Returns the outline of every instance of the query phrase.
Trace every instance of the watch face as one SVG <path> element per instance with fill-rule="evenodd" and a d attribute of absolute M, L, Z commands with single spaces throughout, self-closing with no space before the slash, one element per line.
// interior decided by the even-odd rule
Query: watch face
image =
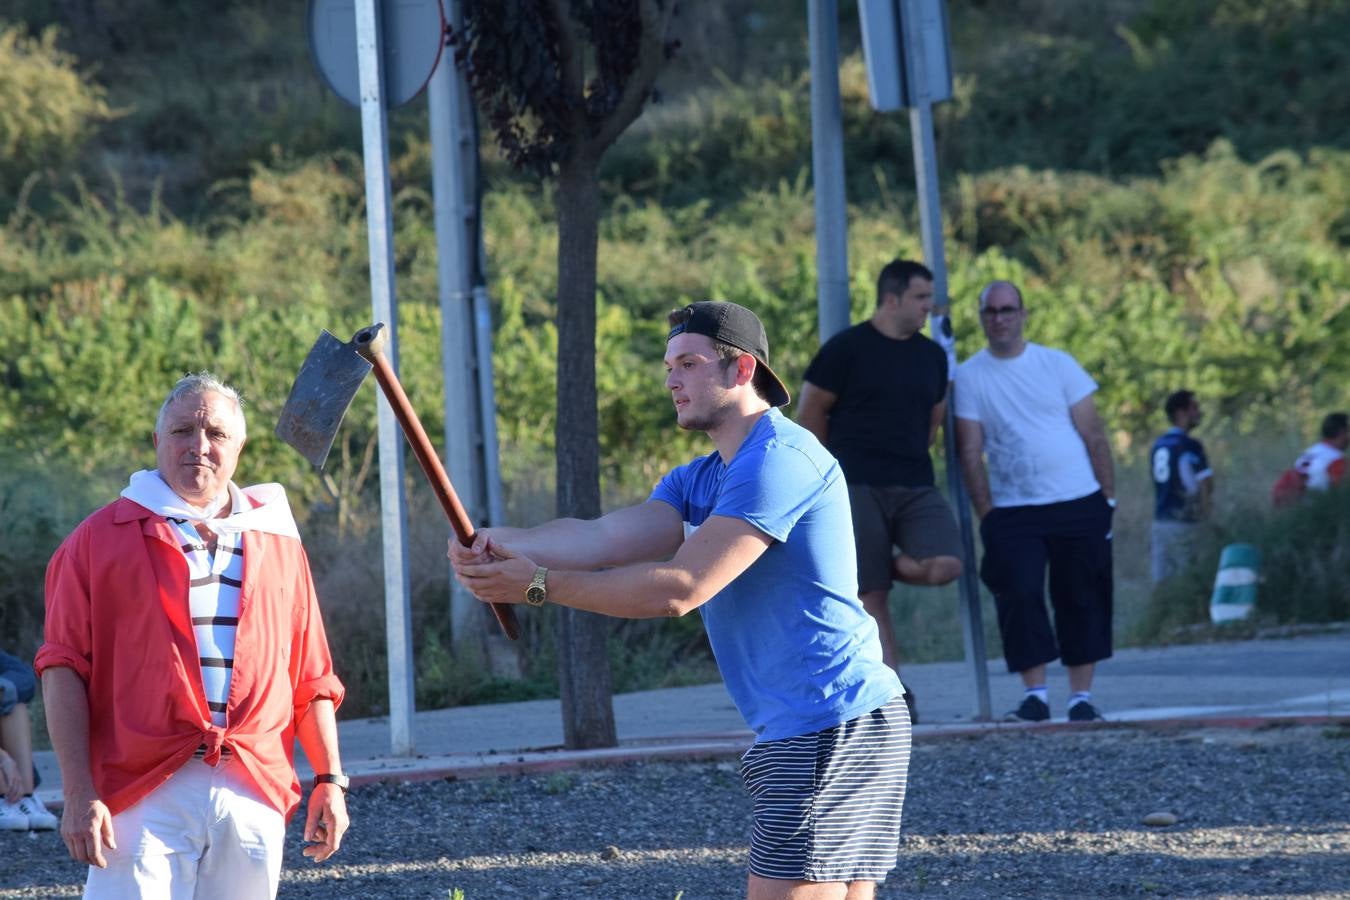
<path fill-rule="evenodd" d="M 532 586 L 527 591 L 526 596 L 527 602 L 536 605 L 542 605 L 546 598 L 546 593 L 544 589 L 540 587 Z"/>

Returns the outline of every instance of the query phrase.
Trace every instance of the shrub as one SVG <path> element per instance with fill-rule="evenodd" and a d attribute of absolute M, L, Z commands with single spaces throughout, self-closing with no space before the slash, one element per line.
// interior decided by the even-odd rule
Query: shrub
<path fill-rule="evenodd" d="M 0 20 L 0 197 L 10 196 L 35 171 L 61 168 L 78 154 L 96 126 L 112 116 L 103 88 L 77 69 L 77 59 L 57 47 L 58 29 L 50 26 L 34 37 L 20 24 L 7 25 Z"/>

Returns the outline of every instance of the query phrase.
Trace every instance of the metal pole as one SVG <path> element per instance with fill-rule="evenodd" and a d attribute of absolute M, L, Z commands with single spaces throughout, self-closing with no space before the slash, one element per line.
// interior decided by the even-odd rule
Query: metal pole
<path fill-rule="evenodd" d="M 414 708 L 414 686 L 405 502 L 403 492 L 403 441 L 394 413 L 382 394 L 377 399 L 387 650 L 388 655 L 391 753 L 396 756 L 411 756 L 414 751 L 412 724 Z M 387 149 L 387 123 L 379 11 L 376 0 L 354 0 L 361 107 L 372 309 L 375 321 L 386 323 L 388 337 L 387 358 L 397 372 L 398 356 L 391 199 Z"/>
<path fill-rule="evenodd" d="M 500 471 L 498 437 L 495 418 L 496 414 L 495 389 L 492 356 L 492 326 L 488 292 L 484 284 L 476 284 L 473 290 L 475 321 L 475 336 L 477 345 L 479 400 L 483 433 L 483 457 L 485 465 L 489 524 L 500 524 L 506 521 Z"/>
<path fill-rule="evenodd" d="M 924 257 L 934 276 L 934 316 L 949 316 L 950 302 L 948 294 L 930 93 L 926 83 L 922 42 L 918 40 L 905 40 L 906 65 L 912 92 L 910 112 L 912 143 Z M 962 536 L 963 564 L 960 582 L 963 642 L 977 697 L 976 719 L 986 721 L 992 717 L 978 578 L 975 566 L 973 531 L 968 501 L 961 479 L 955 436 L 954 385 L 945 410 L 944 436 L 949 494 L 956 508 Z"/>
<path fill-rule="evenodd" d="M 839 80 L 838 19 L 837 0 L 808 0 L 810 44 L 812 145 L 818 276 L 818 320 L 819 338 L 822 343 L 850 325 L 847 245 L 847 229 L 842 116 Z"/>
<path fill-rule="evenodd" d="M 473 208 L 466 148 L 475 153 L 463 124 L 466 99 L 462 92 L 461 77 L 447 49 L 428 83 L 434 216 L 437 250 L 445 420 L 444 429 L 448 475 L 461 490 L 461 498 L 473 522 L 481 523 L 484 506 L 475 378 L 476 351 L 471 276 Z M 450 617 L 453 640 L 459 641 L 470 637 L 483 617 L 480 603 L 451 576 L 450 581 Z"/>

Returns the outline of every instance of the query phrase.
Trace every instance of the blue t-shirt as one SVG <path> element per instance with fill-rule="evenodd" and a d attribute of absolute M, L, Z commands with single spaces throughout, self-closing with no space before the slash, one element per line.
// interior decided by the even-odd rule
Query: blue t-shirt
<path fill-rule="evenodd" d="M 1190 437 L 1182 428 L 1173 427 L 1156 440 L 1151 453 L 1151 466 L 1155 489 L 1155 520 L 1191 522 L 1198 520 L 1199 512 L 1195 504 L 1200 481 L 1210 476 L 1211 472 L 1202 443 Z"/>
<path fill-rule="evenodd" d="M 741 575 L 699 609 L 728 692 L 760 742 L 812 733 L 850 720 L 885 704 L 902 690 L 896 674 L 883 663 L 876 625 L 857 599 L 856 561 L 847 488 L 839 465 L 811 433 L 771 409 L 760 418 L 728 465 L 714 452 L 671 471 L 655 488 L 650 499 L 666 502 L 680 512 L 687 535 L 713 515 L 742 519 L 774 539 L 774 543 Z"/>

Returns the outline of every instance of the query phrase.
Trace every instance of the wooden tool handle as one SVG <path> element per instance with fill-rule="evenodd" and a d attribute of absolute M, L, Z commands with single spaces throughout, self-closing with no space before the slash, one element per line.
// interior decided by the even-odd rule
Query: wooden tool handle
<path fill-rule="evenodd" d="M 476 529 L 459 500 L 452 484 L 434 448 L 383 351 L 385 340 L 382 323 L 358 331 L 353 340 L 356 351 L 372 365 L 376 379 L 387 399 L 419 463 L 438 498 L 461 546 L 470 546 L 476 535 Z M 505 635 L 512 640 L 519 638 L 520 628 L 513 608 L 510 604 L 490 603 L 491 608 Z"/>

